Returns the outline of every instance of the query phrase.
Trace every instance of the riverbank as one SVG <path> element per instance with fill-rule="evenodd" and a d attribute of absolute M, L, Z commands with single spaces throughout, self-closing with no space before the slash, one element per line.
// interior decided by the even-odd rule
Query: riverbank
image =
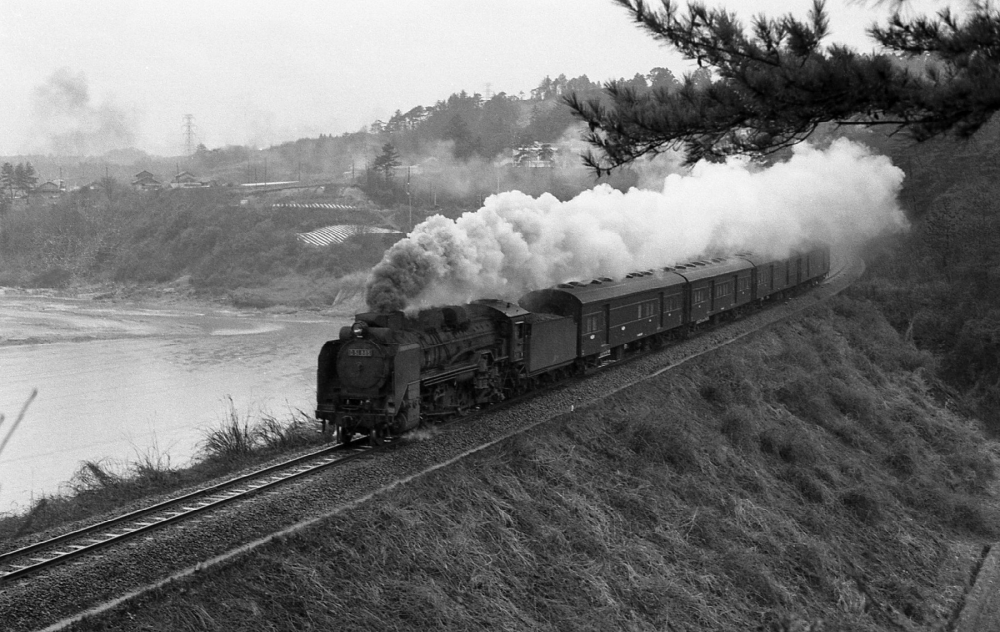
<path fill-rule="evenodd" d="M 198 456 L 204 435 L 236 414 L 243 419 L 275 419 L 284 423 L 313 410 L 315 395 L 315 361 L 320 347 L 364 308 L 351 298 L 317 309 L 283 307 L 244 309 L 161 285 L 136 288 L 105 286 L 77 286 L 63 290 L 0 288 L 0 412 L 12 423 L 33 391 L 39 392 L 0 460 L 0 514 L 20 515 L 91 485 L 80 473 L 85 464 L 94 463 L 119 475 L 137 467 L 156 478 L 175 478 L 173 471 L 186 467 Z M 56 518 L 35 522 L 42 527 L 60 521 Z M 1 438 L 12 428 L 4 423 Z"/>

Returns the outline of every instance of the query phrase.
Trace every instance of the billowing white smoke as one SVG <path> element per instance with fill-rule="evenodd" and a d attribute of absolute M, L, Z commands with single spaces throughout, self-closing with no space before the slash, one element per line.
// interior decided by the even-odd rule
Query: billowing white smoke
<path fill-rule="evenodd" d="M 572 280 L 588 281 L 601 275 L 619 278 L 630 271 L 666 266 L 706 254 L 751 250 L 760 254 L 779 256 L 808 240 L 821 240 L 835 245 L 862 241 L 883 232 L 904 229 L 908 224 L 896 200 L 904 175 L 887 157 L 872 154 L 865 146 L 839 139 L 823 150 L 801 143 L 789 160 L 763 169 L 735 159 L 725 164 L 698 163 L 689 175 L 667 175 L 661 192 L 636 189 L 623 193 L 603 184 L 564 203 L 547 194 L 536 199 L 514 191 L 489 197 L 484 207 L 452 221 L 439 215 L 429 218 L 388 251 L 369 279 L 366 296 L 369 308 L 380 311 L 467 302 L 484 296 L 514 300 L 528 291 Z"/>

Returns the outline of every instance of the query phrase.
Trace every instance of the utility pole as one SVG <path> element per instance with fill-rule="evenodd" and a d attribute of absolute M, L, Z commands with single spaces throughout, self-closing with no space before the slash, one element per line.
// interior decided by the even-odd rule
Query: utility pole
<path fill-rule="evenodd" d="M 190 156 L 194 153 L 193 146 L 195 135 L 194 115 L 190 114 L 185 114 L 183 117 L 183 124 L 185 139 L 186 155 Z"/>
<path fill-rule="evenodd" d="M 409 213 L 409 223 L 410 231 L 412 234 L 413 228 L 412 207 L 412 203 L 410 185 L 411 180 L 410 175 L 410 168 L 411 167 L 407 166 L 407 175 L 406 184 L 405 188 L 408 201 Z"/>

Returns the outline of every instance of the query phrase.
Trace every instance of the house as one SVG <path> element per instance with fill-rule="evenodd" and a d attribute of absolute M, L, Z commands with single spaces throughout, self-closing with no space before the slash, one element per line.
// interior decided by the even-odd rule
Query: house
<path fill-rule="evenodd" d="M 189 172 L 185 171 L 180 171 L 173 179 L 170 184 L 170 188 L 197 188 L 209 186 L 208 183 L 202 182 L 195 176 Z"/>
<path fill-rule="evenodd" d="M 45 198 L 54 199 L 61 197 L 65 192 L 65 184 L 60 180 L 56 181 L 47 181 L 34 187 L 33 193 Z"/>
<path fill-rule="evenodd" d="M 162 188 L 162 183 L 156 179 L 154 175 L 149 171 L 143 170 L 134 176 L 131 186 L 136 190 L 143 191 L 158 190 Z"/>
<path fill-rule="evenodd" d="M 530 145 L 525 145 L 512 149 L 512 159 L 510 164 L 518 167 L 539 168 L 550 168 L 555 166 L 555 159 L 559 150 L 549 143 L 541 143 L 537 141 Z"/>

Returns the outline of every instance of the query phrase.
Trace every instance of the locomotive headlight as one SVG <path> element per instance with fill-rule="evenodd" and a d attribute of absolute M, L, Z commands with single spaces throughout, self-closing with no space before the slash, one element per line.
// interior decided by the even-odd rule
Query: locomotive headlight
<path fill-rule="evenodd" d="M 367 327 L 365 323 L 360 321 L 357 321 L 352 325 L 351 330 L 352 333 L 355 337 L 360 338 L 364 337 Z"/>

